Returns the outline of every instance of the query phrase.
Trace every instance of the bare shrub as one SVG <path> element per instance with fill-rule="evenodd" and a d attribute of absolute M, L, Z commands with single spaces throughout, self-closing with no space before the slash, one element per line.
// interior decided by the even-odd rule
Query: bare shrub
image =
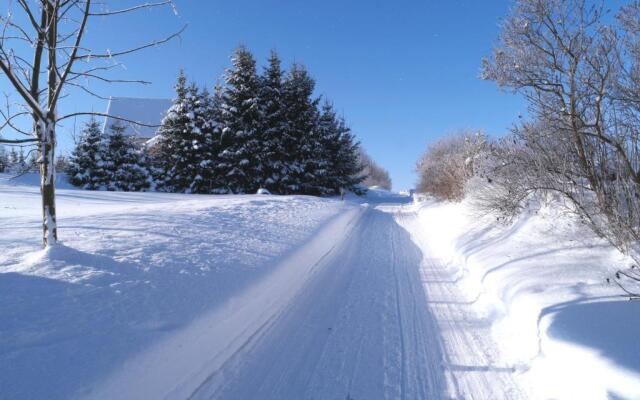
<path fill-rule="evenodd" d="M 479 159 L 488 147 L 486 135 L 482 132 L 473 133 L 473 131 L 468 130 L 458 132 L 452 135 L 447 136 L 430 145 L 417 163 L 417 171 L 419 175 L 419 181 L 416 188 L 418 192 L 433 195 L 436 199 L 455 201 L 461 201 L 465 194 L 465 187 L 470 178 L 474 176 Z"/>

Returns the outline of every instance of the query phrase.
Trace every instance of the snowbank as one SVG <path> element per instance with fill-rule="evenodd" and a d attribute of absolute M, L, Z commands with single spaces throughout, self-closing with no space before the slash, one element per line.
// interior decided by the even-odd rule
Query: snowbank
<path fill-rule="evenodd" d="M 457 269 L 457 280 L 480 315 L 491 323 L 493 337 L 499 344 L 504 362 L 514 367 L 519 380 L 529 390 L 531 398 L 577 399 L 640 398 L 640 314 L 640 302 L 627 302 L 616 288 L 606 284 L 606 280 L 616 268 L 629 265 L 630 261 L 606 243 L 594 236 L 588 229 L 554 207 L 550 207 L 522 216 L 510 226 L 499 225 L 493 217 L 476 215 L 468 204 L 448 204 L 425 202 L 416 206 L 429 251 L 451 268 Z"/>
<path fill-rule="evenodd" d="M 353 215 L 361 207 L 340 201 L 302 196 L 215 196 L 150 193 L 98 192 L 60 189 L 57 198 L 59 234 L 63 244 L 46 250 L 40 250 L 40 197 L 37 182 L 28 176 L 16 181 L 0 180 L 0 357 L 0 397 L 57 399 L 95 396 L 110 391 L 105 379 L 118 379 L 117 372 L 128 371 L 129 382 L 141 387 L 151 386 L 142 379 L 146 376 L 160 376 L 151 369 L 136 369 L 138 359 L 149 360 L 162 371 L 176 371 L 161 362 L 163 355 L 180 353 L 191 359 L 178 359 L 183 381 L 173 380 L 164 383 L 184 383 L 187 390 L 190 373 L 205 373 L 210 366 L 203 357 L 209 353 L 196 351 L 193 345 L 228 345 L 228 350 L 243 343 L 243 338 L 225 337 L 226 342 L 210 336 L 211 329 L 233 321 L 215 319 L 231 317 L 237 306 L 263 318 L 276 311 L 278 301 L 255 289 L 278 273 L 283 295 L 293 293 L 300 278 L 324 248 L 309 247 L 311 238 L 333 226 L 326 245 L 339 240 L 349 230 L 335 222 Z M 215 361 L 225 361 L 222 352 Z M 255 326 L 245 327 L 248 335 Z M 286 260 L 298 260 L 291 265 Z"/>

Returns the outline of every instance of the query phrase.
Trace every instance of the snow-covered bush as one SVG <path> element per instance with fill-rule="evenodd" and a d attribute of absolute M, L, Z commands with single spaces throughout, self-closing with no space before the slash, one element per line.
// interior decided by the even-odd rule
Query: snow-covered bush
<path fill-rule="evenodd" d="M 418 192 L 430 194 L 439 199 L 445 200 L 458 201 L 464 197 L 466 184 L 476 174 L 479 161 L 489 149 L 487 138 L 483 132 L 462 131 L 455 134 L 446 136 L 435 143 L 429 146 L 417 163 L 417 171 L 419 175 Z"/>

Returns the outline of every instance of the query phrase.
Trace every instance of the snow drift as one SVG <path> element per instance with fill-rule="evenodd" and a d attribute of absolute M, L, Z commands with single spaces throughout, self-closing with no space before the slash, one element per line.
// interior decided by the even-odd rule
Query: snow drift
<path fill-rule="evenodd" d="M 496 222 L 494 217 L 475 215 L 470 204 L 435 203 L 427 201 L 416 205 L 427 250 L 455 272 L 457 282 L 481 317 L 491 324 L 492 335 L 500 347 L 502 360 L 513 367 L 519 380 L 529 393 L 528 397 L 544 399 L 569 399 L 640 398 L 640 307 L 640 303 L 627 301 L 614 286 L 607 285 L 606 280 L 618 268 L 629 265 L 630 261 L 604 241 L 596 237 L 585 227 L 552 205 L 523 215 L 511 225 L 506 226 Z"/>

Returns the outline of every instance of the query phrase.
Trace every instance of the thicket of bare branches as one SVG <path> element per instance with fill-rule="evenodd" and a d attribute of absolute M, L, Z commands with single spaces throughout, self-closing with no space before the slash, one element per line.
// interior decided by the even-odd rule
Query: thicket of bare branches
<path fill-rule="evenodd" d="M 96 18 L 110 18 L 160 7 L 173 7 L 171 0 L 164 0 L 125 7 L 121 9 L 110 9 L 105 2 L 95 2 L 91 0 L 17 0 L 8 2 L 1 8 L 0 24 L 0 77 L 6 80 L 13 92 L 5 94 L 5 101 L 0 111 L 0 143 L 32 147 L 31 151 L 37 153 L 41 178 L 43 242 L 45 246 L 55 244 L 57 240 L 55 189 L 56 168 L 55 163 L 56 129 L 61 121 L 81 115 L 105 115 L 88 111 L 61 115 L 60 101 L 78 90 L 101 98 L 92 88 L 89 82 L 96 81 L 110 83 L 149 83 L 141 80 L 110 79 L 108 72 L 122 65 L 116 59 L 166 42 L 177 36 L 180 31 L 159 40 L 134 44 L 130 47 L 118 50 L 94 51 L 85 44 L 87 29 Z M 18 138 L 10 138 L 4 134 L 9 131 Z"/>
<path fill-rule="evenodd" d="M 378 165 L 367 153 L 360 149 L 359 160 L 360 163 L 363 167 L 362 174 L 366 177 L 362 184 L 368 187 L 377 186 L 390 191 L 392 187 L 392 181 L 387 170 Z"/>
<path fill-rule="evenodd" d="M 515 128 L 513 133 L 496 147 L 486 166 L 491 189 L 486 190 L 485 205 L 506 214 L 515 213 L 533 195 L 557 194 L 597 233 L 625 252 L 637 245 L 640 238 L 640 3 L 636 0 L 619 10 L 612 24 L 605 23 L 607 10 L 604 3 L 582 0 L 518 0 L 503 26 L 499 41 L 491 58 L 483 61 L 482 77 L 524 95 L 528 101 L 531 120 Z"/>
<path fill-rule="evenodd" d="M 466 184 L 476 173 L 477 166 L 481 158 L 488 149 L 489 144 L 486 136 L 483 132 L 464 130 L 451 135 L 446 136 L 435 143 L 429 146 L 417 163 L 417 169 L 419 180 L 416 190 L 421 193 L 426 193 L 442 200 L 459 201 L 464 197 Z"/>

